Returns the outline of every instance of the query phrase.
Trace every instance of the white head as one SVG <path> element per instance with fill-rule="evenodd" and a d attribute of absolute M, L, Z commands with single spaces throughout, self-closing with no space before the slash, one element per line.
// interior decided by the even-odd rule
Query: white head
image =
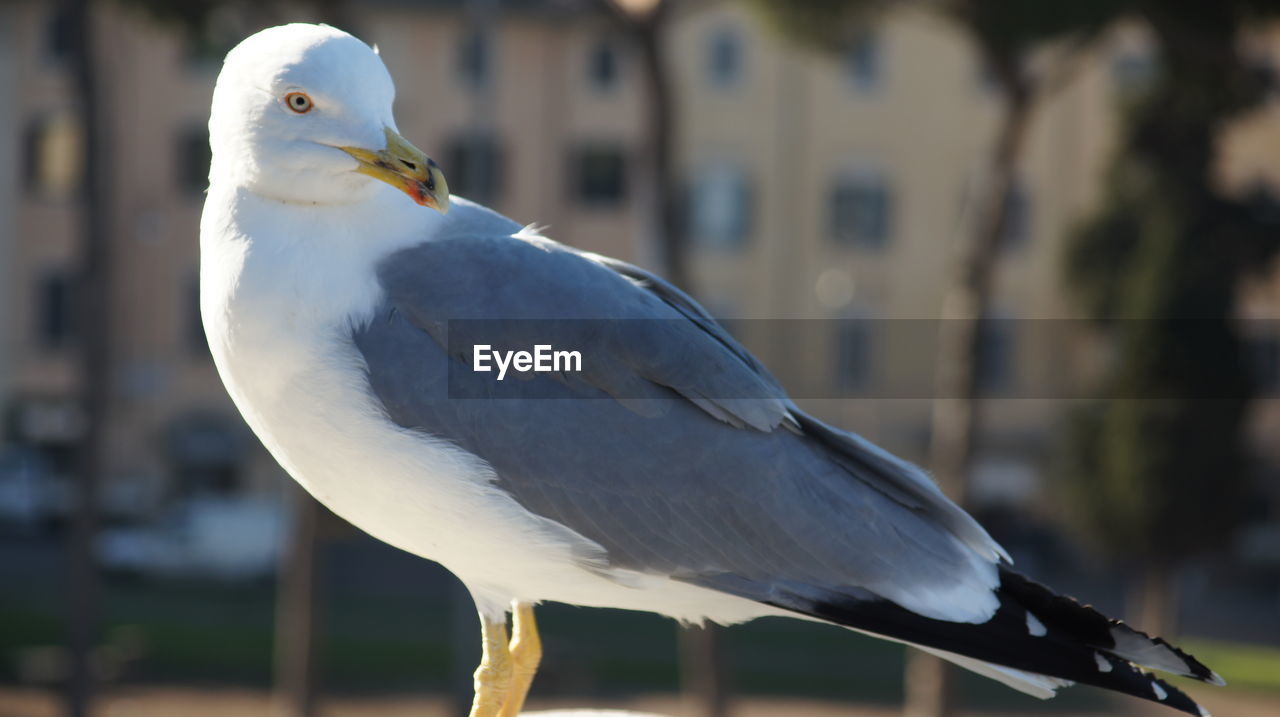
<path fill-rule="evenodd" d="M 448 190 L 443 175 L 433 161 L 398 134 L 392 112 L 394 85 L 382 61 L 372 49 L 350 34 L 325 25 L 292 24 L 266 29 L 247 38 L 229 53 L 216 83 L 209 126 L 212 155 L 210 182 L 215 188 L 224 183 L 279 201 L 313 204 L 336 204 L 363 200 L 379 187 L 375 179 L 399 188 L 420 204 L 446 211 L 448 206 Z"/>

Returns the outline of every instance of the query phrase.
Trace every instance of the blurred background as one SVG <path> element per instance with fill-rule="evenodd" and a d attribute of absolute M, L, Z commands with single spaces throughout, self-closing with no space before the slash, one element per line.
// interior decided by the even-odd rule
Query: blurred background
<path fill-rule="evenodd" d="M 198 307 L 198 224 L 209 164 L 207 111 L 222 55 L 254 30 L 288 21 L 327 21 L 376 44 L 396 81 L 399 130 L 440 162 L 453 189 L 567 243 L 652 267 L 691 291 L 778 374 L 807 410 L 923 464 L 1011 550 L 1021 571 L 1186 645 L 1232 684 L 1191 692 L 1221 715 L 1280 715 L 1280 55 L 1280 4 L 1263 0 L 1026 2 L 1022 0 L 314 0 L 0 0 L 0 715 L 461 715 L 478 655 L 477 624 L 467 593 L 440 567 L 375 542 L 300 494 L 238 418 L 209 359 Z M 657 616 L 551 606 L 539 611 L 547 650 L 532 706 L 620 706 L 684 715 L 878 715 L 1158 713 L 1159 707 L 1079 687 L 1046 704 L 843 630 L 774 619 L 725 630 L 682 630 Z"/>

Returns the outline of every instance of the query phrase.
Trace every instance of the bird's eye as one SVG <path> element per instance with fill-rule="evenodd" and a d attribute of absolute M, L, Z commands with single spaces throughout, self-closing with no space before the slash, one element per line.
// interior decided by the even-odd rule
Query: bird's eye
<path fill-rule="evenodd" d="M 289 108 L 296 113 L 300 114 L 309 112 L 313 106 L 311 98 L 306 93 L 300 92 L 291 92 L 285 95 L 285 102 Z"/>

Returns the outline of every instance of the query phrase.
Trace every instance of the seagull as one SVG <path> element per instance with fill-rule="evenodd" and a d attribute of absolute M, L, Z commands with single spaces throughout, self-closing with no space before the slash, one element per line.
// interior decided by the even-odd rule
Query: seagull
<path fill-rule="evenodd" d="M 1218 684 L 1223 680 L 1188 654 L 1015 573 L 1008 553 L 919 469 L 853 433 L 827 425 L 799 409 L 764 367 L 684 292 L 642 268 L 563 245 L 482 206 L 451 195 L 440 167 L 399 134 L 393 114 L 394 84 L 377 51 L 351 35 L 326 25 L 293 24 L 261 30 L 230 51 L 218 76 L 209 124 L 213 164 L 201 225 L 201 311 L 212 354 L 230 397 L 271 454 L 296 481 L 334 512 L 382 541 L 445 566 L 467 586 L 480 616 L 484 657 L 476 671 L 471 717 L 512 717 L 519 714 L 542 654 L 532 608 L 545 601 L 655 612 L 686 623 L 733 624 L 772 615 L 822 622 L 913 645 L 1041 699 L 1076 681 L 1127 693 L 1197 715 L 1207 714 L 1185 694 L 1142 667 Z M 537 347 L 556 347 L 553 363 Z"/>

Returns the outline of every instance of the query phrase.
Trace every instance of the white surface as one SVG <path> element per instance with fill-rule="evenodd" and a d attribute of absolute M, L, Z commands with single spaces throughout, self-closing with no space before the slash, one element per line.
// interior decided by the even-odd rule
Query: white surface
<path fill-rule="evenodd" d="M 523 717 L 666 717 L 655 713 L 644 713 L 621 710 L 563 710 L 528 712 L 522 713 Z"/>

